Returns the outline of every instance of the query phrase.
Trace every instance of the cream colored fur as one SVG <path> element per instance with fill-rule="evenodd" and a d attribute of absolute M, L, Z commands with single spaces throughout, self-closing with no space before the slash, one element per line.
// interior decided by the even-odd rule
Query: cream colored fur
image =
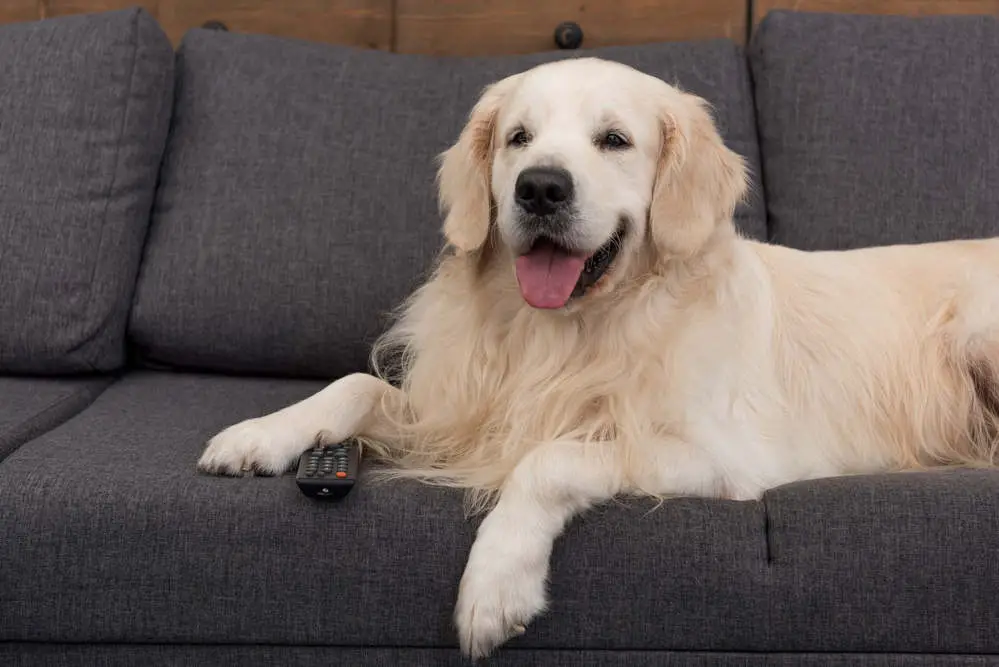
<path fill-rule="evenodd" d="M 576 59 L 532 69 L 488 88 L 454 147 L 444 155 L 439 178 L 448 244 L 431 279 L 411 297 L 375 350 L 382 379 L 360 374 L 342 378 L 303 402 L 231 427 L 213 438 L 198 465 L 210 473 L 281 472 L 318 438 L 363 437 L 375 454 L 391 463 L 390 474 L 466 488 L 474 508 L 487 511 L 462 579 L 455 617 L 462 649 L 471 656 L 486 655 L 545 609 L 545 582 L 552 543 L 574 514 L 619 494 L 661 496 L 686 494 L 756 500 L 767 488 L 809 478 L 952 464 L 991 465 L 996 461 L 996 381 L 999 370 L 999 240 L 808 253 L 746 240 L 736 233 L 731 216 L 747 185 L 743 161 L 722 143 L 704 101 L 621 65 L 590 59 Z M 580 237 L 595 249 L 610 237 L 622 216 L 629 222 L 623 248 L 606 276 L 589 293 L 559 311 L 532 310 L 523 300 L 512 268 L 520 232 L 513 209 L 512 185 L 522 168 L 542 164 L 566 166 L 577 185 Z M 594 145 L 593 134 L 612 126 L 628 135 L 632 148 L 608 154 Z M 531 146 L 515 150 L 506 145 L 509 134 L 524 123 L 532 130 Z"/>

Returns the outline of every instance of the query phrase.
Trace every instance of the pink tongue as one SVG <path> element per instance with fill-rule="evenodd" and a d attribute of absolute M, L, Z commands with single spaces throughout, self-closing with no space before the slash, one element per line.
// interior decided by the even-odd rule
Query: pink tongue
<path fill-rule="evenodd" d="M 522 296 L 530 305 L 536 308 L 554 309 L 561 308 L 568 300 L 584 267 L 585 257 L 572 255 L 548 242 L 539 242 L 528 253 L 516 258 L 516 273 Z"/>

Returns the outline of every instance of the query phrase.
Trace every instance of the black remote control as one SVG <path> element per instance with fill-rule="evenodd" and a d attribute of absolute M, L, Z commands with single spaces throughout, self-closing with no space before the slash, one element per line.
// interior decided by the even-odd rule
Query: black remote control
<path fill-rule="evenodd" d="M 346 496 L 355 484 L 360 470 L 360 445 L 355 441 L 349 440 L 341 443 L 321 445 L 311 448 L 302 454 L 299 460 L 296 473 L 296 482 L 302 493 L 311 498 L 322 499 L 339 500 Z"/>

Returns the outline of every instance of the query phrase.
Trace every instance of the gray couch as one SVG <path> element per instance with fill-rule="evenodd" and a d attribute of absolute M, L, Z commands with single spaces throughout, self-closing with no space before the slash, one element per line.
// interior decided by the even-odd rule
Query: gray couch
<path fill-rule="evenodd" d="M 498 77 L 571 52 L 500 58 L 442 59 L 359 51 L 273 38 L 193 30 L 176 53 L 148 13 L 133 10 L 0 27 L 0 665 L 463 665 L 449 618 L 476 521 L 464 520 L 460 494 L 410 483 L 361 485 L 341 504 L 318 504 L 300 495 L 291 477 L 219 479 L 194 470 L 205 439 L 225 426 L 305 397 L 330 379 L 365 367 L 368 348 L 390 309 L 421 280 L 441 241 L 433 188 L 434 156 L 452 142 L 481 87 Z M 999 665 L 999 472 L 956 470 L 820 480 L 773 489 L 760 503 L 689 499 L 607 504 L 575 521 L 557 544 L 552 562 L 552 609 L 491 661 L 497 665 Z M 988 18 L 902 18 L 773 13 L 744 52 L 727 42 L 660 44 L 598 51 L 686 87 L 713 102 L 723 136 L 752 165 L 753 190 L 737 217 L 744 234 L 817 250 L 999 234 L 999 24 Z"/>

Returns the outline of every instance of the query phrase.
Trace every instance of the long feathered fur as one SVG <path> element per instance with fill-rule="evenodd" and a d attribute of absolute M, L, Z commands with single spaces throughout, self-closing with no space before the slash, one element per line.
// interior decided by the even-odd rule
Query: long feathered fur
<path fill-rule="evenodd" d="M 492 86 L 472 114 L 462 139 L 445 155 L 441 173 L 441 200 L 450 213 L 445 230 L 453 241 L 441 257 L 430 280 L 403 305 L 394 324 L 375 346 L 372 363 L 378 374 L 403 390 L 385 397 L 384 413 L 393 430 L 391 442 L 369 445 L 393 465 L 386 473 L 469 489 L 472 510 L 485 510 L 519 461 L 541 443 L 557 440 L 614 441 L 625 462 L 629 490 L 658 495 L 649 463 L 678 440 L 708 451 L 719 472 L 716 479 L 691 480 L 693 493 L 749 498 L 776 484 L 813 477 L 950 464 L 994 465 L 999 431 L 999 240 L 875 248 L 845 252 L 803 252 L 743 239 L 732 224 L 733 209 L 746 190 L 743 160 L 723 146 L 702 99 L 665 91 L 659 172 L 643 238 L 621 251 L 629 253 L 608 291 L 570 314 L 537 311 L 524 304 L 512 273 L 513 259 L 492 226 L 488 184 L 467 179 L 488 179 L 492 126 L 511 84 Z"/>

